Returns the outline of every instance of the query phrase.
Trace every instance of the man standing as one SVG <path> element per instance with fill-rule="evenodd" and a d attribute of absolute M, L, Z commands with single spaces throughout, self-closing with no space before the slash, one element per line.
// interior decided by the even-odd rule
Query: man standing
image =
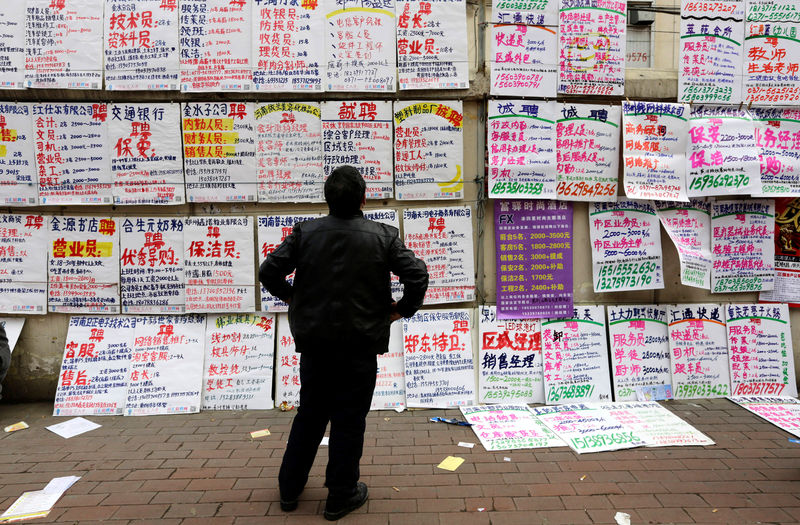
<path fill-rule="evenodd" d="M 359 482 L 359 462 L 362 454 L 366 419 L 376 382 L 377 355 L 388 351 L 390 322 L 414 314 L 422 304 L 428 284 L 427 266 L 403 245 L 396 228 L 365 219 L 361 211 L 365 201 L 365 182 L 357 170 L 350 166 L 341 166 L 333 171 L 325 182 L 324 191 L 330 214 L 325 217 L 296 224 L 291 233 L 260 266 L 259 279 L 268 291 L 289 304 L 289 323 L 300 358 L 300 406 L 294 419 L 279 475 L 281 508 L 285 511 L 294 510 L 307 481 L 317 450 L 329 421 L 331 426 L 325 484 L 329 491 L 324 513 L 325 519 L 336 520 L 363 505 L 368 496 L 366 484 Z M 404 296 L 395 303 L 391 295 L 390 273 L 396 274 L 404 286 Z M 293 271 L 297 272 L 292 286 L 284 279 Z"/>

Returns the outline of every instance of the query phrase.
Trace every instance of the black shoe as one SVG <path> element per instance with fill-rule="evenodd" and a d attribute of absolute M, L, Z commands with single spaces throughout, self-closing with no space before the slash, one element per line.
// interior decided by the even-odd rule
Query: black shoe
<path fill-rule="evenodd" d="M 298 499 L 296 498 L 292 500 L 284 500 L 282 497 L 280 500 L 280 507 L 282 511 L 287 512 L 295 511 L 298 506 Z"/>
<path fill-rule="evenodd" d="M 338 500 L 333 499 L 329 496 L 326 502 L 325 510 L 323 514 L 326 520 L 333 521 L 340 519 L 352 511 L 361 507 L 368 500 L 368 490 L 366 484 L 358 481 L 355 494 L 348 498 L 342 500 Z"/>

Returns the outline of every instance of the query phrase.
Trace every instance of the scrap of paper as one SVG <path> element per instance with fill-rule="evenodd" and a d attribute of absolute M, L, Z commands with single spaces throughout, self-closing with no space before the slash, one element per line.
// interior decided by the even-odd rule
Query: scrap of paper
<path fill-rule="evenodd" d="M 458 445 L 460 447 L 469 448 L 473 448 L 475 444 L 474 443 L 464 442 L 459 442 Z"/>
<path fill-rule="evenodd" d="M 4 426 L 4 431 L 7 432 L 12 432 L 20 430 L 29 428 L 29 426 L 26 422 L 22 421 L 19 422 L 5 427 Z"/>
<path fill-rule="evenodd" d="M 67 476 L 65 477 L 53 478 L 43 490 L 24 492 L 0 517 L 0 522 L 4 522 L 15 521 L 47 516 L 54 505 L 67 489 L 68 489 L 81 477 L 75 476 Z"/>
<path fill-rule="evenodd" d="M 327 436 L 323 437 L 320 443 L 320 446 L 328 446 L 329 444 L 329 438 L 330 437 Z"/>
<path fill-rule="evenodd" d="M 70 438 L 75 436 L 95 429 L 100 427 L 100 425 L 81 417 L 77 417 L 45 428 L 66 439 Z"/>
<path fill-rule="evenodd" d="M 267 429 L 261 429 L 263 430 L 253 431 L 250 434 L 252 439 L 268 436 L 272 433 Z"/>
<path fill-rule="evenodd" d="M 453 456 L 449 456 L 437 466 L 438 468 L 450 471 L 454 471 L 461 466 L 461 464 L 466 460 L 463 458 Z"/>

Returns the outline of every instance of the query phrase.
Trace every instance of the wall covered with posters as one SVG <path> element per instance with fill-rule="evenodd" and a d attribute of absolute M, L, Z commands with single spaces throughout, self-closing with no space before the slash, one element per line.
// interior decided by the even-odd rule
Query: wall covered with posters
<path fill-rule="evenodd" d="M 137 25 L 135 46 L 128 37 L 131 22 L 125 0 L 75 2 L 83 10 L 106 4 L 105 20 L 97 19 L 99 53 L 62 67 L 69 75 L 51 72 L 57 49 L 45 48 L 40 57 L 23 57 L 23 74 L 15 85 L 0 85 L 4 124 L 37 139 L 35 148 L 54 153 L 34 160 L 1 135 L 0 167 L 12 174 L 16 162 L 41 166 L 38 193 L 21 178 L 2 213 L 41 216 L 40 229 L 57 238 L 33 236 L 25 242 L 42 257 L 42 268 L 23 268 L 26 277 L 0 284 L 0 305 L 25 307 L 8 313 L 27 317 L 4 390 L 12 400 L 54 398 L 71 314 L 120 313 L 144 315 L 282 311 L 278 301 L 262 293 L 255 277 L 257 265 L 295 220 L 325 212 L 320 185 L 331 168 L 345 162 L 364 169 L 370 197 L 366 208 L 388 222 L 397 221 L 409 246 L 433 256 L 455 243 L 466 248 L 432 269 L 432 285 L 425 309 L 463 309 L 502 302 L 497 276 L 505 273 L 496 226 L 503 198 L 567 198 L 568 210 L 546 210 L 563 223 L 570 216 L 573 228 L 543 233 L 571 234 L 572 248 L 556 247 L 563 263 L 555 278 L 567 287 L 539 302 L 584 305 L 654 305 L 758 302 L 758 287 L 737 284 L 742 293 L 712 293 L 713 285 L 738 276 L 701 274 L 703 256 L 679 253 L 662 215 L 649 224 L 653 250 L 636 255 L 652 272 L 645 279 L 602 288 L 600 272 L 616 272 L 625 261 L 593 261 L 594 218 L 615 195 L 648 198 L 708 196 L 702 177 L 681 187 L 675 183 L 688 156 L 711 159 L 716 151 L 666 120 L 660 139 L 658 180 L 646 178 L 654 155 L 624 138 L 622 124 L 647 125 L 649 120 L 624 104 L 625 99 L 689 102 L 676 88 L 651 90 L 655 69 L 640 75 L 624 68 L 624 2 L 606 2 L 618 22 L 604 52 L 611 57 L 601 78 L 571 67 L 579 34 L 557 32 L 557 26 L 591 14 L 567 9 L 559 15 L 556 1 L 546 13 L 516 13 L 465 2 L 393 2 L 394 36 L 373 31 L 368 41 L 372 75 L 364 76 L 355 59 L 353 31 L 334 30 L 337 52 L 330 57 L 316 56 L 323 24 L 348 24 L 307 14 L 283 22 L 299 25 L 288 43 L 267 2 L 251 2 L 258 16 L 229 22 L 242 37 L 220 47 L 219 76 L 204 72 L 200 55 L 216 28 L 198 27 L 189 42 L 173 42 L 161 32 L 186 8 L 229 3 L 183 1 L 148 33 Z M 527 128 L 524 140 L 545 156 L 535 166 L 514 166 L 516 137 L 501 133 L 533 118 L 541 125 Z M 586 158 L 587 145 L 571 135 L 573 122 L 586 122 L 580 133 L 617 144 L 620 153 L 599 150 L 600 157 Z M 180 55 L 166 51 L 144 64 L 137 53 L 158 46 L 182 46 Z M 440 30 L 415 41 L 414 24 L 441 23 Z M 759 108 L 741 118 L 771 122 L 783 119 Z M 681 89 L 700 89 L 705 84 L 690 71 L 682 79 Z M 62 145 L 57 130 L 66 126 L 84 136 Z M 47 19 L 50 2 L 28 0 L 39 18 Z M 28 128 L 12 101 L 32 104 Z M 311 2 L 327 13 L 354 2 Z M 443 144 L 424 156 L 415 145 L 436 139 Z M 156 11 L 169 0 L 139 1 L 138 9 Z M 85 225 L 63 230 L 68 217 L 85 217 Z M 791 309 L 792 334 L 800 334 L 800 314 Z M 108 220 L 116 224 L 113 241 L 101 232 Z M 436 45 L 435 60 L 422 60 L 428 46 Z M 739 179 L 743 195 L 759 192 Z M 293 72 L 285 76 L 264 73 L 271 68 Z M 742 78 L 730 82 L 741 90 L 750 86 Z M 76 109 L 56 115 L 67 100 Z M 544 49 L 562 48 L 561 61 Z M 218 264 L 229 253 L 236 264 Z M 439 125 L 430 125 L 430 115 L 441 116 Z M 302 168 L 285 168 L 287 158 Z M 532 97 L 558 99 L 547 104 Z M 787 256 L 783 272 L 793 270 Z M 518 54 L 520 45 L 535 52 Z M 459 35 L 438 42 L 438 35 Z M 791 30 L 797 21 L 781 22 Z M 87 42 L 66 42 L 78 48 Z M 755 87 L 769 89 L 768 80 Z"/>

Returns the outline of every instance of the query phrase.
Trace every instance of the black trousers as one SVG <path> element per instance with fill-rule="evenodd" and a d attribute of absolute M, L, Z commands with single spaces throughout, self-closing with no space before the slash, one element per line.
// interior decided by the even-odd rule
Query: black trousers
<path fill-rule="evenodd" d="M 354 491 L 360 475 L 359 464 L 363 449 L 366 416 L 370 407 L 377 376 L 377 359 L 374 353 L 355 353 L 353 348 L 330 348 L 323 354 L 301 353 L 300 366 L 300 405 L 293 422 L 279 474 L 280 497 L 285 500 L 294 499 L 303 491 L 328 422 L 331 426 L 329 441 L 329 455 L 325 483 L 332 497 L 349 497 Z"/>

